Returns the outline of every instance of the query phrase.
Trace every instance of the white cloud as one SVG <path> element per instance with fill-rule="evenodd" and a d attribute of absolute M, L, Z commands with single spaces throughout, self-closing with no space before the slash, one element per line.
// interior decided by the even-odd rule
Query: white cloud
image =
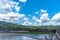
<path fill-rule="evenodd" d="M 32 18 L 32 19 L 39 23 L 42 22 L 39 18 L 38 20 L 34 15 Z"/>
<path fill-rule="evenodd" d="M 28 0 L 18 0 L 21 2 L 26 2 Z"/>
<path fill-rule="evenodd" d="M 0 21 L 11 22 L 15 22 L 24 17 L 26 15 L 18 13 L 20 10 L 20 6 L 17 5 L 20 3 L 16 2 L 15 2 L 11 0 L 0 0 Z M 13 12 L 13 11 L 15 8 L 16 12 Z"/>
<path fill-rule="evenodd" d="M 6 1 L 4 1 L 2 0 L 0 1 L 1 3 L 0 3 L 0 6 L 2 9 L 3 10 L 7 12 L 7 11 L 14 11 L 12 9 L 14 9 L 15 8 L 16 11 L 18 12 L 20 10 L 20 6 L 17 5 L 19 4 L 18 2 L 14 2 L 14 1 L 6 0 Z M 6 10 L 8 10 L 6 11 Z"/>
<path fill-rule="evenodd" d="M 41 9 L 41 13 L 46 13 L 48 11 L 46 10 Z"/>
<path fill-rule="evenodd" d="M 12 22 L 16 21 L 25 16 L 24 14 L 14 13 L 15 12 L 11 12 L 7 14 L 0 14 L 0 20 L 2 21 L 11 22 L 12 20 Z"/>
<path fill-rule="evenodd" d="M 25 17 L 24 18 L 23 20 L 25 21 L 28 21 L 29 19 Z"/>
<path fill-rule="evenodd" d="M 34 16 L 31 18 L 34 20 L 36 20 L 36 17 Z"/>
<path fill-rule="evenodd" d="M 49 16 L 46 10 L 41 11 L 44 13 L 42 15 L 41 13 L 39 20 L 36 16 L 32 16 L 32 18 L 34 22 L 35 25 L 60 25 L 60 12 L 59 12 L 56 14 L 51 18 L 49 18 Z"/>
<path fill-rule="evenodd" d="M 51 19 L 51 25 L 60 25 L 60 12 L 58 12 L 58 13 L 54 15 Z"/>
<path fill-rule="evenodd" d="M 24 17 L 23 20 L 24 20 L 23 25 L 32 26 L 32 22 L 30 22 L 29 18 Z"/>
<path fill-rule="evenodd" d="M 34 21 L 34 25 L 41 25 L 42 21 L 42 20 L 39 19 L 34 16 L 32 18 Z"/>
<path fill-rule="evenodd" d="M 56 14 L 52 17 L 51 21 L 52 20 L 55 21 L 59 21 L 60 19 L 60 12 Z"/>
<path fill-rule="evenodd" d="M 51 18 L 49 18 L 49 16 L 47 12 L 48 11 L 42 10 L 42 14 L 43 13 L 40 17 L 39 19 L 35 16 L 32 17 L 33 21 L 34 21 L 34 25 L 38 25 L 36 26 L 41 25 L 56 25 L 54 26 L 59 25 L 60 25 L 60 12 L 59 12 L 56 14 Z"/>
<path fill-rule="evenodd" d="M 49 13 L 45 13 L 41 15 L 40 19 L 43 21 L 49 21 L 48 14 Z"/>
<path fill-rule="evenodd" d="M 16 6 L 15 6 L 15 9 L 18 13 L 20 9 L 20 7 Z"/>
<path fill-rule="evenodd" d="M 52 19 L 48 18 L 48 14 L 42 14 L 44 15 L 40 17 L 43 17 L 40 19 L 45 20 L 41 22 L 43 22 L 43 25 L 60 25 L 60 12 L 56 14 L 51 18 Z M 44 23 L 44 21 L 45 21 L 45 22 Z"/>
<path fill-rule="evenodd" d="M 40 14 L 41 15 L 43 13 L 47 13 L 47 10 L 44 10 L 42 9 L 37 11 L 36 10 L 35 14 Z"/>
<path fill-rule="evenodd" d="M 41 15 L 40 19 L 39 19 L 34 16 L 31 18 L 35 21 L 36 25 L 43 25 L 48 24 L 50 20 L 49 21 L 48 14 L 49 13 L 45 13 Z"/>
<path fill-rule="evenodd" d="M 25 21 L 23 24 L 23 25 L 32 26 L 32 23 L 28 21 Z"/>

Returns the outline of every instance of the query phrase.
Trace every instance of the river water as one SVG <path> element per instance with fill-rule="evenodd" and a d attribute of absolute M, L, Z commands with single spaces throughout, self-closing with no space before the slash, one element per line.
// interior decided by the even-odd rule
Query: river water
<path fill-rule="evenodd" d="M 51 40 L 56 40 L 56 38 L 54 34 L 53 35 L 51 34 L 26 34 L 14 33 L 0 33 L 0 40 L 44 40 L 51 39 L 49 40 L 53 39 Z"/>

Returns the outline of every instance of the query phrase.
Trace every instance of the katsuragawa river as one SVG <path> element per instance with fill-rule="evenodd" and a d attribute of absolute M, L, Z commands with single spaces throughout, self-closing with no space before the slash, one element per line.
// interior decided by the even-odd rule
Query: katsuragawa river
<path fill-rule="evenodd" d="M 56 38 L 54 34 L 25 34 L 13 33 L 0 33 L 0 40 L 46 40 L 51 39 L 49 40 L 53 39 L 51 40 L 56 40 Z"/>

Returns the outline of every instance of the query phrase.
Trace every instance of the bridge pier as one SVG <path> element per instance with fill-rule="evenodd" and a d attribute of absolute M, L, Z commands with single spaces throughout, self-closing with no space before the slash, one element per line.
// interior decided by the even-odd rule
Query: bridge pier
<path fill-rule="evenodd" d="M 60 28 L 56 30 L 56 40 L 60 40 Z"/>

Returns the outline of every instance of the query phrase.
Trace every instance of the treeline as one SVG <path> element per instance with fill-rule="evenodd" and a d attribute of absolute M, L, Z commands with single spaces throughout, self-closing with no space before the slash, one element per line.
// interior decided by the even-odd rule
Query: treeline
<path fill-rule="evenodd" d="M 55 33 L 56 32 L 56 28 L 60 28 L 59 27 L 47 26 L 24 26 L 16 25 L 12 25 L 7 27 L 7 26 L 0 25 L 0 30 L 7 31 L 23 31 L 36 32 L 51 32 Z"/>

